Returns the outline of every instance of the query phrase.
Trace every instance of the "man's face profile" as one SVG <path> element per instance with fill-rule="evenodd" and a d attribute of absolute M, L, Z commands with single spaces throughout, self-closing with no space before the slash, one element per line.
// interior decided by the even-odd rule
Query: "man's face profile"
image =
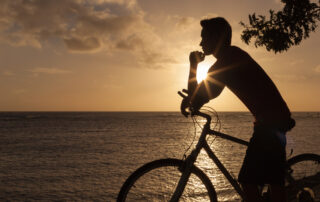
<path fill-rule="evenodd" d="M 210 34 L 204 27 L 201 32 L 201 36 L 202 40 L 201 39 L 200 46 L 201 46 L 203 51 L 205 55 L 209 55 L 213 53 L 215 48 L 215 44 L 216 44 L 214 39 L 215 37 Z"/>

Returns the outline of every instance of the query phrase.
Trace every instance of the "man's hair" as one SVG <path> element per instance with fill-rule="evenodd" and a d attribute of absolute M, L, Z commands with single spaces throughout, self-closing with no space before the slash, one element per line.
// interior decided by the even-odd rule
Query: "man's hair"
<path fill-rule="evenodd" d="M 219 38 L 219 40 L 223 40 L 223 44 L 227 46 L 230 46 L 231 44 L 232 30 L 230 25 L 224 18 L 220 17 L 215 17 L 217 18 L 205 19 L 200 22 L 200 23 L 203 28 L 209 32 L 209 34 L 215 36 Z"/>

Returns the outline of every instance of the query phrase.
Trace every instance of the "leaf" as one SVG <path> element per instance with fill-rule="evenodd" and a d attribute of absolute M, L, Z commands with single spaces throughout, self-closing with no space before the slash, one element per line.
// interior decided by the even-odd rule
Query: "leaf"
<path fill-rule="evenodd" d="M 242 32 L 241 39 L 247 44 L 251 43 L 251 39 L 254 39 L 253 42 L 256 47 L 264 46 L 268 51 L 280 52 L 287 51 L 291 46 L 295 45 L 299 45 L 302 40 L 307 38 L 310 36 L 310 32 L 316 30 L 318 21 L 320 20 L 320 0 L 319 0 L 318 4 L 312 3 L 308 0 L 281 0 L 285 4 L 282 10 L 275 13 L 275 11 L 270 9 L 269 12 L 269 17 L 267 21 L 265 15 L 258 15 L 258 19 L 255 13 L 248 16 L 250 25 L 246 25 L 245 23 L 241 22 L 239 23 L 245 28 Z"/>

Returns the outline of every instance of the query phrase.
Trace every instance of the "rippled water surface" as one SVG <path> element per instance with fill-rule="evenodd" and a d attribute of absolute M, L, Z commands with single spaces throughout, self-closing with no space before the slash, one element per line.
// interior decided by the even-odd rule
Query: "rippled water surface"
<path fill-rule="evenodd" d="M 33 113 L 0 113 L 0 200 L 25 201 L 39 200 L 44 201 L 76 201 L 80 200 L 91 201 L 115 201 L 118 192 L 123 182 L 133 171 L 147 162 L 161 158 L 182 158 L 185 151 L 193 142 L 195 135 L 195 127 L 191 119 L 187 119 L 175 112 L 132 112 L 128 113 L 124 112 L 82 112 L 66 113 L 62 112 L 40 113 Z M 320 113 L 313 112 L 292 113 L 297 122 L 297 126 L 287 134 L 288 142 L 287 149 L 288 157 L 293 149 L 291 156 L 307 152 L 320 154 Z M 209 141 L 212 149 L 232 174 L 237 177 L 245 152 L 245 147 L 219 138 L 209 137 Z M 233 112 L 223 112 L 219 114 L 221 122 L 221 131 L 244 139 L 248 141 L 252 133 L 252 118 L 249 113 Z M 220 200 L 225 201 L 237 201 L 239 198 L 230 185 L 203 151 L 198 158 L 197 165 L 211 178 Z M 196 141 L 200 131 L 199 126 L 196 124 Z"/>

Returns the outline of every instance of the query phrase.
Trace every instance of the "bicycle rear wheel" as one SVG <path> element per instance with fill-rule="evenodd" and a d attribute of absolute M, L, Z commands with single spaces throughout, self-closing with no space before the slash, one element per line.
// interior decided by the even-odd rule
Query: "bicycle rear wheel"
<path fill-rule="evenodd" d="M 315 197 L 314 201 L 320 201 L 320 156 L 315 154 L 302 154 L 292 158 L 287 161 L 288 165 L 288 175 L 286 179 L 286 188 L 288 193 L 288 197 L 289 201 L 297 201 L 297 197 L 298 193 L 302 191 L 306 188 L 314 193 Z"/>
<path fill-rule="evenodd" d="M 179 170 L 184 164 L 183 160 L 173 159 L 161 159 L 146 164 L 135 171 L 124 183 L 119 193 L 117 200 L 118 202 L 129 201 L 169 201 L 182 174 Z M 193 165 L 191 174 L 182 196 L 179 201 L 217 201 L 216 193 L 212 184 L 208 178 L 200 169 Z"/>

